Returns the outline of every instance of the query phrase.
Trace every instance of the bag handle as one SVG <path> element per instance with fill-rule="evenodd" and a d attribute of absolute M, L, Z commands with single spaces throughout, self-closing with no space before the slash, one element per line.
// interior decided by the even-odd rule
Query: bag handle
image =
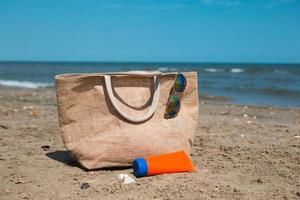
<path fill-rule="evenodd" d="M 158 104 L 160 91 L 160 72 L 144 72 L 134 71 L 136 72 L 117 73 L 112 75 L 127 75 L 148 76 L 153 76 L 154 86 L 153 92 L 153 96 L 150 108 L 146 114 L 144 116 L 138 117 L 133 116 L 129 115 L 121 110 L 117 104 L 116 99 L 113 93 L 111 81 L 111 75 L 105 75 L 104 74 L 105 86 L 106 90 L 111 103 L 115 109 L 122 117 L 131 122 L 137 123 L 146 121 L 147 120 L 152 117 L 155 111 Z"/>

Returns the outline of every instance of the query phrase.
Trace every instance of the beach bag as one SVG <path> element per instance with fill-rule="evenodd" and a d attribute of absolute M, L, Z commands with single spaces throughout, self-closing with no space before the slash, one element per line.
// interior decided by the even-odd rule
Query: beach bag
<path fill-rule="evenodd" d="M 56 84 L 57 106 L 63 142 L 74 158 L 83 166 L 88 169 L 121 166 L 131 166 L 134 158 L 141 157 L 184 150 L 189 154 L 193 142 L 198 120 L 198 99 L 197 76 L 197 72 L 187 72 L 181 73 L 186 77 L 187 85 L 180 102 L 181 102 L 181 107 L 177 117 L 169 119 L 164 118 L 167 102 L 177 73 L 172 72 L 168 73 L 141 71 L 134 71 L 132 72 L 106 73 L 74 74 L 64 74 L 55 76 Z"/>

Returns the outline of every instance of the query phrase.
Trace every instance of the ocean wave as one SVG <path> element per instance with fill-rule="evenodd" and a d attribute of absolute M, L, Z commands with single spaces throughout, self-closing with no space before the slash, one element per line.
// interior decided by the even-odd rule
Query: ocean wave
<path fill-rule="evenodd" d="M 178 68 L 170 68 L 169 71 L 173 72 L 176 71 L 174 72 L 180 71 Z"/>
<path fill-rule="evenodd" d="M 224 90 L 233 91 L 240 93 L 244 93 L 259 94 L 271 96 L 283 97 L 296 98 L 300 98 L 300 91 L 286 88 L 282 89 L 284 88 L 265 87 L 255 88 L 257 87 L 251 87 L 233 86 L 224 87 Z"/>
<path fill-rule="evenodd" d="M 244 72 L 244 69 L 238 68 L 233 68 L 229 70 L 233 73 L 239 73 Z"/>
<path fill-rule="evenodd" d="M 161 67 L 157 68 L 159 70 L 157 71 L 166 72 L 173 72 L 182 71 L 180 69 L 173 67 Z"/>
<path fill-rule="evenodd" d="M 274 73 L 285 74 L 288 72 L 286 70 L 282 70 L 276 69 L 275 68 Z"/>
<path fill-rule="evenodd" d="M 50 87 L 54 86 L 54 84 L 50 83 L 31 82 L 27 81 L 8 80 L 1 80 L 0 78 L 0 85 L 12 87 L 25 88 L 34 89 Z"/>
<path fill-rule="evenodd" d="M 223 70 L 222 69 L 210 68 L 205 68 L 204 71 L 212 73 L 218 72 L 222 72 Z"/>
<path fill-rule="evenodd" d="M 168 67 L 159 67 L 158 70 L 164 72 L 164 71 L 168 71 Z"/>

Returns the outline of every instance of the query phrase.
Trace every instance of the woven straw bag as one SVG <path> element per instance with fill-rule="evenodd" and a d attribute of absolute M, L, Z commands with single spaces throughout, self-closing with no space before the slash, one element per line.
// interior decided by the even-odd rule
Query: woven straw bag
<path fill-rule="evenodd" d="M 181 99 L 181 108 L 177 117 L 170 119 L 165 119 L 164 115 L 169 95 L 174 83 L 174 80 L 177 73 L 169 73 L 138 71 L 132 72 L 112 73 L 70 74 L 56 75 L 56 91 L 58 112 L 63 141 L 66 147 L 78 161 L 81 165 L 88 169 L 119 166 L 130 166 L 135 158 L 145 156 L 172 152 L 180 150 L 185 150 L 188 154 L 193 143 L 198 120 L 198 99 L 197 76 L 197 72 L 184 72 L 187 82 L 187 86 Z"/>

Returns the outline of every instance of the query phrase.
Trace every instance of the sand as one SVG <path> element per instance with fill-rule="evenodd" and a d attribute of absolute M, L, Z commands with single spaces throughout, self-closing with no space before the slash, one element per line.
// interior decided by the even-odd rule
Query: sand
<path fill-rule="evenodd" d="M 1 183 L 0 194 L 0 200 L 27 199 L 110 199 L 214 199 L 300 199 L 300 108 L 257 107 L 226 104 L 222 99 L 208 98 L 201 97 L 199 128 L 196 135 L 191 157 L 198 169 L 195 173 L 170 174 L 136 179 L 136 183 L 127 185 L 120 183 L 117 176 L 122 173 L 131 174 L 132 168 L 87 171 L 80 167 L 69 155 L 62 142 L 58 125 L 54 89 L 34 90 L 24 90 L 1 87 L 0 92 L 0 179 Z"/>

